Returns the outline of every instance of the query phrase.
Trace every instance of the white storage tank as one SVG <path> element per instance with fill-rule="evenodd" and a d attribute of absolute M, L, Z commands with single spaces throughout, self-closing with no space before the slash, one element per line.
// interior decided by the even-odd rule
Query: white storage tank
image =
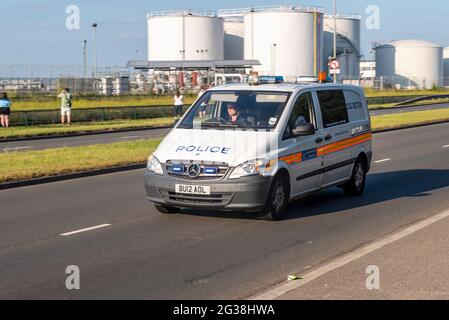
<path fill-rule="evenodd" d="M 224 25 L 224 60 L 244 60 L 244 26 L 243 17 L 241 18 L 225 18 Z"/>
<path fill-rule="evenodd" d="M 449 87 L 449 47 L 448 47 L 444 49 L 444 58 L 443 56 L 444 62 L 444 85 Z"/>
<path fill-rule="evenodd" d="M 254 71 L 258 71 L 261 74 L 271 74 L 283 76 L 286 81 L 293 81 L 300 76 L 317 76 L 319 72 L 323 70 L 322 59 L 323 37 L 323 10 L 319 8 L 306 8 L 283 6 L 282 7 L 256 8 L 245 14 L 244 21 L 245 34 L 244 57 L 249 60 L 257 60 L 261 61 L 261 66 L 254 67 Z"/>
<path fill-rule="evenodd" d="M 223 19 L 213 14 L 199 13 L 184 11 L 178 11 L 176 12 L 157 12 L 148 14 L 147 18 L 148 30 L 148 60 L 155 61 L 171 61 L 194 60 L 224 60 L 224 23 Z"/>
<path fill-rule="evenodd" d="M 357 15 L 340 14 L 336 16 L 337 34 L 337 56 L 339 60 L 341 72 L 339 76 L 340 79 L 356 80 L 360 79 L 360 68 L 361 46 L 361 17 Z M 334 15 L 326 15 L 324 18 L 324 55 L 323 59 L 326 66 L 326 70 L 328 71 L 328 58 L 334 55 Z"/>
<path fill-rule="evenodd" d="M 388 44 L 379 45 L 375 48 L 376 54 L 376 77 L 381 79 L 384 85 L 389 85 L 397 87 L 417 87 L 431 89 L 434 85 L 439 86 L 443 86 L 443 47 L 437 44 L 431 42 L 420 40 L 402 40 L 398 41 L 394 41 Z"/>

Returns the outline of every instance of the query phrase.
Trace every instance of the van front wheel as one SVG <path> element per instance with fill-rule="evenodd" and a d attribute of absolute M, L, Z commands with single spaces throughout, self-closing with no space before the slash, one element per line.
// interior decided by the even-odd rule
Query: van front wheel
<path fill-rule="evenodd" d="M 358 159 L 355 164 L 351 178 L 343 187 L 346 196 L 354 197 L 355 196 L 360 196 L 364 191 L 366 183 L 366 179 L 367 171 L 366 167 L 364 163 L 361 159 Z"/>
<path fill-rule="evenodd" d="M 272 183 L 270 190 L 268 194 L 267 203 L 265 209 L 261 213 L 260 217 L 264 220 L 272 221 L 276 221 L 281 220 L 284 213 L 288 205 L 289 197 L 289 191 L 287 179 L 284 176 L 280 175 L 275 177 Z"/>

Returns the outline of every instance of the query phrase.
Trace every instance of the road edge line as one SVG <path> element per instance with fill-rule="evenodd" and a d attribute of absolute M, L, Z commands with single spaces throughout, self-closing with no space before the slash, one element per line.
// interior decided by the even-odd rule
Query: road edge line
<path fill-rule="evenodd" d="M 28 186 L 31 186 L 49 183 L 88 177 L 103 175 L 113 173 L 123 172 L 128 171 L 142 169 L 146 167 L 146 163 L 136 163 L 138 164 L 133 164 L 121 166 L 117 166 L 108 168 L 98 169 L 80 172 L 67 174 L 57 175 L 26 180 L 11 182 L 0 183 L 0 190 L 4 190 Z"/>

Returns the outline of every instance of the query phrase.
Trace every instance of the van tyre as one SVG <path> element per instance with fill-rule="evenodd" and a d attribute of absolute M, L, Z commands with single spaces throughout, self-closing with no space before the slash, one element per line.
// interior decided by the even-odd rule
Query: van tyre
<path fill-rule="evenodd" d="M 346 196 L 353 197 L 362 195 L 364 191 L 366 183 L 367 168 L 364 162 L 361 158 L 358 158 L 356 162 L 352 173 L 351 178 L 343 187 Z"/>
<path fill-rule="evenodd" d="M 179 213 L 181 209 L 176 207 L 172 207 L 159 205 L 155 205 L 155 207 L 160 213 L 167 214 L 172 214 Z"/>
<path fill-rule="evenodd" d="M 269 221 L 276 221 L 281 220 L 286 209 L 288 205 L 289 199 L 289 186 L 288 181 L 286 177 L 282 175 L 277 175 L 274 179 L 268 194 L 267 201 L 265 209 L 261 212 L 260 217 L 261 219 Z"/>

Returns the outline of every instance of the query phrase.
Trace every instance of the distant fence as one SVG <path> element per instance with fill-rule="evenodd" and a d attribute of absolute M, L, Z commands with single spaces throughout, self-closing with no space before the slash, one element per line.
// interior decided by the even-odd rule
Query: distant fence
<path fill-rule="evenodd" d="M 409 96 L 397 96 L 377 97 L 369 97 L 368 100 L 368 104 L 371 105 L 383 104 L 392 103 L 400 103 L 417 98 L 419 96 L 415 95 L 411 95 Z"/>
<path fill-rule="evenodd" d="M 90 122 L 99 121 L 122 120 L 130 119 L 128 120 L 147 119 L 169 117 L 173 116 L 173 106 L 132 106 L 130 107 L 110 107 L 83 109 L 72 109 L 71 116 L 73 122 Z M 19 111 L 11 111 L 10 122 L 11 125 L 41 125 L 59 123 L 60 121 L 60 109 L 54 109 L 52 110 L 41 110 Z M 190 106 L 184 106 L 184 113 Z"/>

